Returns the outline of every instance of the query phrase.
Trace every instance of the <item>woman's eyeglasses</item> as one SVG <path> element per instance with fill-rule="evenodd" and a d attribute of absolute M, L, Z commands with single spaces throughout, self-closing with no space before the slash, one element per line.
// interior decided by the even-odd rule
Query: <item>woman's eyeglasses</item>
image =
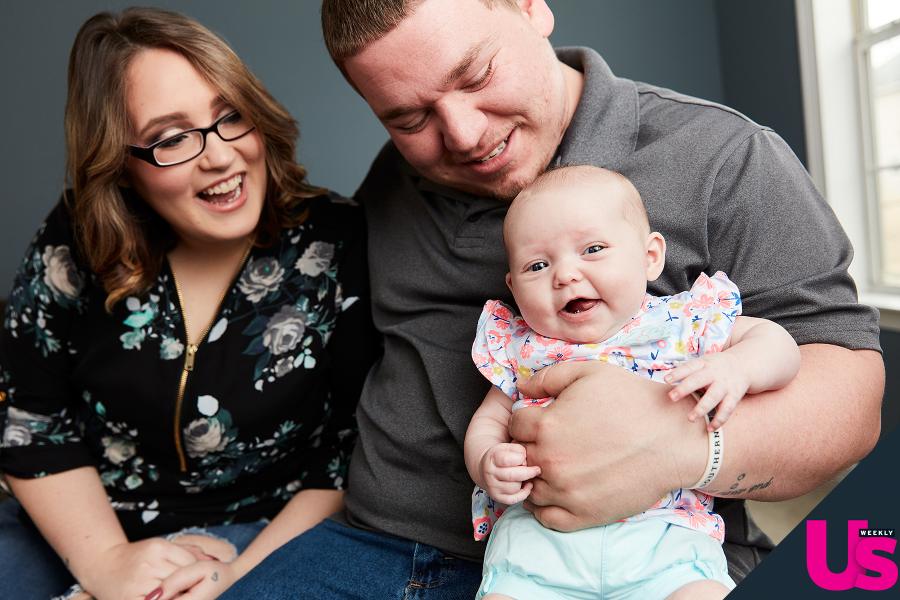
<path fill-rule="evenodd" d="M 132 145 L 128 146 L 130 154 L 157 167 L 165 167 L 177 165 L 191 160 L 202 154 L 205 148 L 207 135 L 211 132 L 215 132 L 223 141 L 234 141 L 251 132 L 255 127 L 236 110 L 219 118 L 207 128 L 199 128 L 183 131 L 145 147 Z"/>

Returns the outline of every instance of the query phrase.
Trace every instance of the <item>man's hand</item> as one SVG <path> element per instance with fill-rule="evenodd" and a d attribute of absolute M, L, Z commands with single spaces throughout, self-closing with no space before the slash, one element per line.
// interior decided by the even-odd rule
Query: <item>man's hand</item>
<path fill-rule="evenodd" d="M 529 397 L 555 396 L 557 400 L 548 407 L 538 410 L 521 410 L 514 413 L 510 423 L 511 437 L 526 446 L 529 464 L 542 467 L 526 505 L 543 525 L 556 530 L 569 531 L 609 523 L 638 513 L 650 507 L 670 490 L 691 485 L 703 474 L 707 455 L 707 437 L 704 423 L 690 423 L 687 417 L 693 406 L 683 402 L 673 403 L 667 398 L 670 386 L 645 380 L 616 366 L 594 361 L 563 363 L 543 369 L 530 380 L 520 385 L 521 391 Z"/>
<path fill-rule="evenodd" d="M 490 497 L 497 501 L 510 505 L 523 501 L 527 498 L 533 486 L 532 482 L 527 481 L 539 475 L 540 467 L 526 465 L 526 450 L 524 446 L 514 443 L 501 443 L 493 446 L 486 451 L 482 457 L 480 463 L 481 476 Z"/>

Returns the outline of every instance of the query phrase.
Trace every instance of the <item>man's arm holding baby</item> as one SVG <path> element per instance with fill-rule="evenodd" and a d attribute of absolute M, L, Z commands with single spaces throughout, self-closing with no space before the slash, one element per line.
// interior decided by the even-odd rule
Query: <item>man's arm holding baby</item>
<path fill-rule="evenodd" d="M 517 411 L 510 423 L 510 434 L 525 446 L 529 464 L 542 467 L 527 504 L 543 524 L 554 529 L 571 530 L 613 521 L 644 510 L 669 490 L 693 485 L 703 473 L 707 452 L 706 423 L 687 421 L 693 407 L 687 402 L 672 403 L 668 395 L 671 387 L 639 378 L 615 366 L 594 362 L 572 362 L 545 369 L 519 388 L 530 397 L 557 396 L 557 401 L 542 411 Z M 811 490 L 866 455 L 873 448 L 880 431 L 880 408 L 884 384 L 884 368 L 880 353 L 868 350 L 851 350 L 827 344 L 800 345 L 801 365 L 797 377 L 784 388 L 747 397 L 724 427 L 724 462 L 715 480 L 705 491 L 715 496 L 775 500 L 798 496 Z"/>
<path fill-rule="evenodd" d="M 720 472 L 705 491 L 723 497 L 777 500 L 804 494 L 868 454 L 880 433 L 880 409 L 884 385 L 884 364 L 878 351 L 840 347 L 877 348 L 877 319 L 872 311 L 858 308 L 855 285 L 847 273 L 853 250 L 835 217 L 784 140 L 763 127 L 725 155 L 708 198 L 706 237 L 681 242 L 709 259 L 707 267 L 725 271 L 733 281 L 740 283 L 744 311 L 782 323 L 800 343 L 801 365 L 797 377 L 784 388 L 747 397 L 723 429 L 724 453 Z M 539 507 L 535 515 L 550 528 L 573 529 L 607 522 L 645 510 L 669 490 L 697 483 L 705 468 L 708 444 L 704 421 L 686 422 L 693 403 L 668 400 L 669 386 L 647 381 L 612 365 L 581 362 L 544 369 L 523 392 L 532 397 L 559 394 L 555 403 L 543 411 L 517 411 L 510 424 L 511 437 L 525 444 L 529 463 L 543 467 L 528 501 Z"/>
<path fill-rule="evenodd" d="M 540 474 L 540 468 L 535 466 L 526 466 L 526 449 L 518 443 L 511 443 L 508 427 L 513 401 L 497 387 L 492 386 L 481 405 L 471 419 L 466 435 L 464 445 L 465 462 L 470 475 L 475 483 L 486 491 L 495 500 L 508 504 L 520 502 L 528 496 L 532 488 L 532 482 L 523 483 Z"/>

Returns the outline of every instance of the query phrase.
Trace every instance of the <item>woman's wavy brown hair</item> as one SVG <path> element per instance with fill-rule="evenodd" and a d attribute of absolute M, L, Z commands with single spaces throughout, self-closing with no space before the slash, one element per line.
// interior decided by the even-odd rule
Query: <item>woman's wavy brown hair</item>
<path fill-rule="evenodd" d="M 184 56 L 229 104 L 251 120 L 264 142 L 267 170 L 267 193 L 256 235 L 256 245 L 265 245 L 275 240 L 281 229 L 298 224 L 304 219 L 303 200 L 325 192 L 306 183 L 306 170 L 294 160 L 298 129 L 292 116 L 275 100 L 222 39 L 192 19 L 178 13 L 152 8 L 130 8 L 117 15 L 104 12 L 91 17 L 79 30 L 70 55 L 65 125 L 67 155 L 66 172 L 72 191 L 66 198 L 73 219 L 78 249 L 107 292 L 105 306 L 108 311 L 123 297 L 145 293 L 159 274 L 166 252 L 176 243 L 171 228 L 129 189 L 121 186 L 126 177 L 127 146 L 131 138 L 132 126 L 126 113 L 127 70 L 135 55 L 148 48 L 170 49 Z"/>

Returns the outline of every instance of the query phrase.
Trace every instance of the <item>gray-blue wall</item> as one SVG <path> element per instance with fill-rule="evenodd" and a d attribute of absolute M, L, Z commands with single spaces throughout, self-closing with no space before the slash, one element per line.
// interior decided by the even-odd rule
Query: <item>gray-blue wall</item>
<path fill-rule="evenodd" d="M 590 45 L 602 53 L 616 73 L 731 105 L 780 132 L 801 159 L 805 159 L 793 2 L 786 0 L 548 0 L 556 16 L 555 45 Z M 0 297 L 7 294 L 16 266 L 31 235 L 64 188 L 62 119 L 68 51 L 78 27 L 89 16 L 101 10 L 119 10 L 133 2 L 105 0 L 32 0 L 0 4 L 0 63 L 2 67 L 0 173 L 6 191 L 0 199 Z M 222 1 L 206 0 L 182 1 L 158 0 L 141 3 L 180 10 L 193 16 L 224 37 L 301 124 L 300 158 L 309 168 L 312 181 L 352 195 L 386 136 L 361 100 L 347 86 L 324 52 L 319 25 L 318 2 L 290 0 Z M 882 333 L 889 369 L 885 424 L 891 426 L 900 419 L 900 376 L 895 376 L 890 362 L 900 348 L 900 334 Z"/>
<path fill-rule="evenodd" d="M 4 119 L 0 149 L 0 172 L 6 191 L 0 200 L 0 297 L 7 295 L 16 266 L 33 232 L 59 196 L 64 184 L 63 114 L 68 50 L 80 25 L 88 17 L 101 10 L 117 10 L 135 3 L 161 6 L 187 12 L 224 37 L 301 124 L 300 159 L 309 167 L 311 181 L 352 195 L 387 135 L 355 93 L 347 86 L 325 52 L 320 31 L 318 2 L 293 0 L 219 1 L 207 0 L 173 1 L 32 0 L 0 3 L 0 61 L 3 77 L 0 111 Z M 624 76 L 645 80 L 717 101 L 723 101 L 714 4 L 713 0 L 638 0 L 624 1 L 550 0 L 558 22 L 553 38 L 555 45 L 590 44 L 606 56 L 615 71 Z"/>
<path fill-rule="evenodd" d="M 882 409 L 882 438 L 900 425 L 900 364 L 900 358 L 900 333 L 892 331 L 883 330 L 881 334 L 881 342 L 886 368 L 886 382 L 884 398 Z"/>

